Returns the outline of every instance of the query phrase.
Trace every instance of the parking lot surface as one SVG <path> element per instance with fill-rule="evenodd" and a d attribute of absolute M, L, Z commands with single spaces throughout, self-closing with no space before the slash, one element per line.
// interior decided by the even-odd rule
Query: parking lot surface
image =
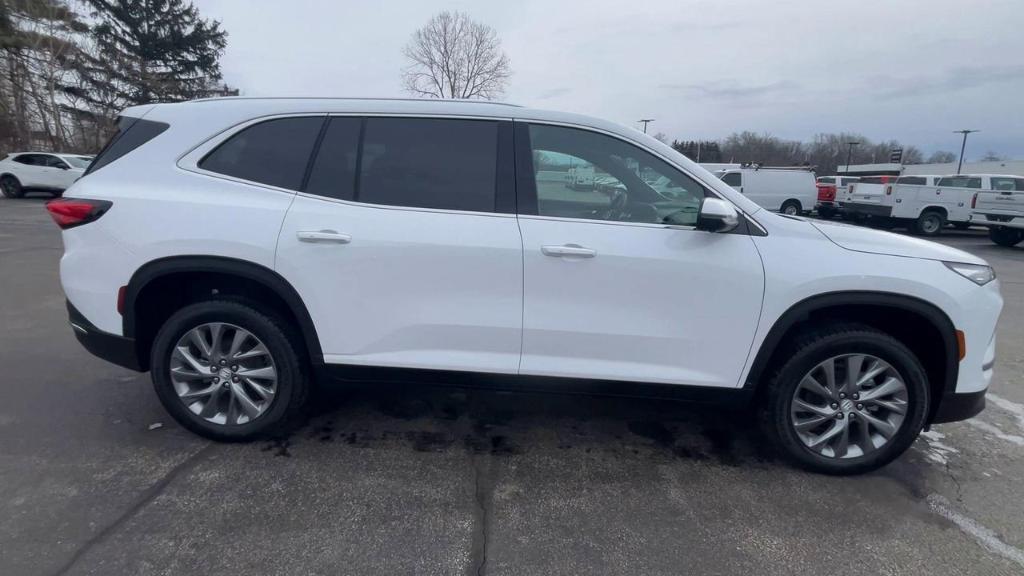
<path fill-rule="evenodd" d="M 767 450 L 747 413 L 657 401 L 386 385 L 332 390 L 319 396 L 309 424 L 286 437 L 252 444 L 213 444 L 181 429 L 161 409 L 146 376 L 92 358 L 75 340 L 67 322 L 58 276 L 61 241 L 38 196 L 0 202 L 0 574 L 398 574 L 1020 574 L 1024 572 L 1024 251 L 993 246 L 982 231 L 948 232 L 940 241 L 985 257 L 998 271 L 1006 304 L 1000 325 L 996 374 L 986 411 L 971 421 L 935 426 L 901 459 L 877 473 L 851 478 L 822 477 L 794 469 Z"/>

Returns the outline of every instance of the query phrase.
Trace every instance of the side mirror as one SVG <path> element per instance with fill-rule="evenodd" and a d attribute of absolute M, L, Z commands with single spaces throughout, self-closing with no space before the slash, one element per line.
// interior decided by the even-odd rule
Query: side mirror
<path fill-rule="evenodd" d="M 701 203 L 697 220 L 696 229 L 711 232 L 727 232 L 736 228 L 739 224 L 739 214 L 733 205 L 722 199 L 710 197 L 705 197 Z"/>

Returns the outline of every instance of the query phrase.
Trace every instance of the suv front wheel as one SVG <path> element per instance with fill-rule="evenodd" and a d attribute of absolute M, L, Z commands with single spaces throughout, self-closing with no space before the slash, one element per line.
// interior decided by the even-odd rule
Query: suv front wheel
<path fill-rule="evenodd" d="M 218 441 L 245 441 L 280 432 L 302 410 L 308 390 L 300 358 L 286 333 L 287 325 L 242 303 L 231 301 L 206 301 L 187 306 L 174 313 L 159 330 L 152 347 L 151 370 L 156 393 L 166 410 L 184 427 L 198 434 Z"/>
<path fill-rule="evenodd" d="M 780 367 L 771 383 L 764 421 L 769 435 L 790 458 L 810 470 L 831 474 L 855 474 L 874 470 L 890 462 L 909 448 L 923 427 L 929 403 L 927 379 L 924 369 L 911 351 L 889 335 L 866 326 L 842 324 L 803 335 L 795 342 L 788 360 Z"/>

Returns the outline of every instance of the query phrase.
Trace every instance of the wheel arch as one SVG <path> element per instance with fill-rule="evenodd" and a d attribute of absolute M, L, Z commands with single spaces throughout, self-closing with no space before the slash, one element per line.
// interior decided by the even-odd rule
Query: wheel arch
<path fill-rule="evenodd" d="M 122 326 L 124 336 L 135 340 L 139 362 L 145 371 L 149 364 L 149 348 L 158 326 L 153 325 L 173 313 L 175 307 L 165 304 L 159 307 L 162 288 L 179 290 L 173 294 L 177 304 L 198 301 L 214 295 L 251 298 L 264 301 L 294 323 L 311 363 L 315 366 L 323 365 L 323 354 L 314 324 L 306 306 L 293 286 L 278 273 L 264 266 L 239 259 L 215 256 L 173 256 L 152 261 L 142 266 L 134 273 L 125 289 L 123 304 Z M 190 292 L 186 297 L 182 291 Z"/>
<path fill-rule="evenodd" d="M 788 342 L 801 330 L 822 322 L 852 321 L 869 325 L 892 335 L 909 347 L 924 365 L 932 394 L 927 421 L 932 420 L 944 395 L 955 391 L 959 367 L 959 348 L 955 327 L 947 315 L 935 305 L 918 298 L 901 294 L 867 291 L 840 291 L 812 296 L 793 305 L 775 321 L 759 348 L 746 378 L 743 388 L 756 390 L 783 357 Z"/>

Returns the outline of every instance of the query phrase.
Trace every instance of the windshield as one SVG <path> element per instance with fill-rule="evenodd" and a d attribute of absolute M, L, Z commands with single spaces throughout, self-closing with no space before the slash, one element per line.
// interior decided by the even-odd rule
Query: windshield
<path fill-rule="evenodd" d="M 62 156 L 62 160 L 63 159 L 70 164 L 73 168 L 77 168 L 84 169 L 88 167 L 92 160 L 90 157 L 78 156 Z"/>

